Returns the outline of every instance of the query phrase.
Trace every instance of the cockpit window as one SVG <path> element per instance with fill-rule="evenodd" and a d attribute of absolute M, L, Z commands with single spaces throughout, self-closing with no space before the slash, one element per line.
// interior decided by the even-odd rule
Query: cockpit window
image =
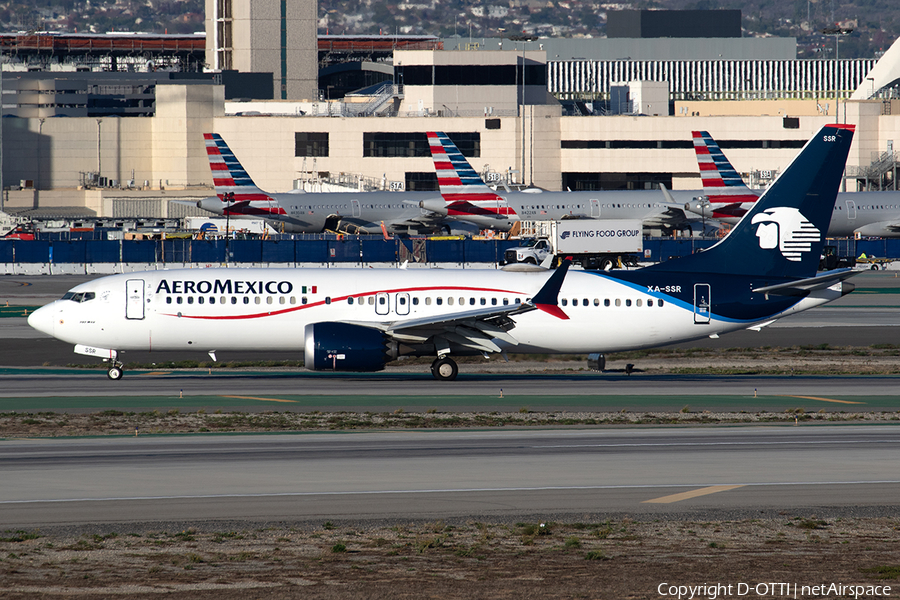
<path fill-rule="evenodd" d="M 71 300 L 78 303 L 87 302 L 95 298 L 95 292 L 89 292 L 75 293 L 70 291 L 64 294 L 62 298 L 64 300 Z"/>

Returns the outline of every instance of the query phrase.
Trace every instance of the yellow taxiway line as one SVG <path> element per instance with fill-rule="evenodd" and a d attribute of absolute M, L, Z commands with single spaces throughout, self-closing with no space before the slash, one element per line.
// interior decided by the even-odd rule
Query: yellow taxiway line
<path fill-rule="evenodd" d="M 297 401 L 293 400 L 258 397 L 245 396 L 231 395 L 225 395 L 221 397 L 228 398 L 239 399 L 252 400 L 272 402 L 291 403 L 296 403 Z"/>
<path fill-rule="evenodd" d="M 813 400 L 836 403 L 849 404 L 865 404 L 865 402 L 849 401 L 845 400 L 831 399 L 819 397 L 806 396 L 792 395 L 783 395 L 780 397 L 787 397 L 803 399 Z"/>
<path fill-rule="evenodd" d="M 712 486 L 666 496 L 644 501 L 641 503 L 672 503 L 684 500 L 698 497 L 739 488 L 745 486 L 741 485 L 722 485 L 720 486 Z"/>

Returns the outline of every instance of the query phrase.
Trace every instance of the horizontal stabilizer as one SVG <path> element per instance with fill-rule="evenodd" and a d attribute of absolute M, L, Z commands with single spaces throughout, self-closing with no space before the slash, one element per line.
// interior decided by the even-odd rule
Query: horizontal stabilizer
<path fill-rule="evenodd" d="M 806 295 L 811 291 L 828 288 L 859 273 L 849 268 L 826 271 L 814 277 L 790 282 L 757 288 L 752 291 L 758 293 L 791 296 Z"/>
<path fill-rule="evenodd" d="M 762 330 L 762 328 L 766 327 L 776 322 L 778 319 L 774 319 L 767 321 L 747 328 L 747 330 L 757 331 L 758 332 Z"/>

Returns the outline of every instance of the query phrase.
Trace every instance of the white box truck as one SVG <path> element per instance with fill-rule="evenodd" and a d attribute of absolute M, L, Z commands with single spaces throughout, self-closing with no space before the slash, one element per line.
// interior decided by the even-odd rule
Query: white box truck
<path fill-rule="evenodd" d="M 610 220 L 584 219 L 543 222 L 538 228 L 542 235 L 529 239 L 518 247 L 507 249 L 504 254 L 506 264 L 519 263 L 541 264 L 547 257 L 552 255 L 559 259 L 571 257 L 574 264 L 579 264 L 586 269 L 599 269 L 606 270 L 618 267 L 636 266 L 637 262 L 643 251 L 642 245 L 643 233 L 641 221 L 636 219 Z"/>

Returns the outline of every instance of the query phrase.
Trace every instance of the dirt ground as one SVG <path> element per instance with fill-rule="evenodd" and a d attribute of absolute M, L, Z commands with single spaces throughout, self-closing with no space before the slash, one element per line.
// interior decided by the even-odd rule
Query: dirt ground
<path fill-rule="evenodd" d="M 521 523 L 442 522 L 369 526 L 322 523 L 300 529 L 280 526 L 234 531 L 130 531 L 128 527 L 95 533 L 47 534 L 40 531 L 5 532 L 0 539 L 0 597 L 12 599 L 69 598 L 213 598 L 220 600 L 258 598 L 441 598 L 567 598 L 644 599 L 677 597 L 677 586 L 729 585 L 710 596 L 709 588 L 695 598 L 796 597 L 771 584 L 797 585 L 798 598 L 849 598 L 853 594 L 802 594 L 802 586 L 828 585 L 891 586 L 890 597 L 900 592 L 900 518 L 825 518 L 784 514 L 760 519 L 729 521 L 636 521 L 626 518 L 578 523 L 533 522 Z M 857 597 L 879 597 L 874 592 Z"/>

